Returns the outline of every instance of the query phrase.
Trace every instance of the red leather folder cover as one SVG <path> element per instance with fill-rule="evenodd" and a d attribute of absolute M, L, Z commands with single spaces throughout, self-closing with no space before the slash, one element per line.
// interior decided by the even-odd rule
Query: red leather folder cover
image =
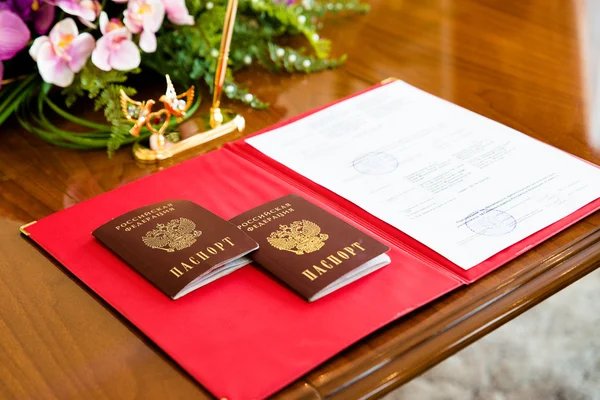
<path fill-rule="evenodd" d="M 397 229 L 374 217 L 345 199 L 290 170 L 247 145 L 242 140 L 216 151 L 162 171 L 47 217 L 27 228 L 31 238 L 143 332 L 212 393 L 230 400 L 263 398 L 274 393 L 353 343 L 388 323 L 462 285 L 474 281 L 575 222 L 600 208 L 600 200 L 591 203 L 567 217 L 545 228 L 469 270 L 465 271 Z M 313 303 L 306 302 L 256 267 L 247 266 L 176 301 L 171 301 L 93 237 L 90 232 L 109 220 L 133 209 L 152 203 L 175 198 L 188 199 L 227 219 L 259 205 L 291 193 L 299 194 L 389 245 L 392 264 Z"/>
<path fill-rule="evenodd" d="M 494 255 L 468 270 L 463 269 L 443 256 L 400 230 L 372 215 L 350 201 L 323 187 L 285 166 L 263 154 L 251 146 L 242 141 L 238 141 L 225 146 L 234 152 L 278 176 L 290 181 L 303 190 L 330 201 L 341 209 L 352 214 L 361 225 L 368 226 L 399 247 L 418 252 L 431 265 L 435 265 L 453 272 L 460 280 L 466 284 L 472 283 L 489 273 L 514 259 L 525 252 L 600 209 L 600 199 L 595 200 L 566 217 L 548 226 Z"/>
<path fill-rule="evenodd" d="M 487 259 L 466 271 L 443 256 L 400 230 L 372 215 L 350 201 L 323 187 L 291 169 L 265 155 L 245 142 L 247 138 L 259 135 L 276 129 L 289 124 L 363 93 L 394 82 L 395 78 L 389 78 L 378 84 L 329 104 L 309 111 L 264 129 L 237 141 L 226 145 L 227 148 L 267 170 L 307 191 L 330 201 L 355 217 L 361 224 L 379 232 L 384 237 L 399 247 L 409 249 L 417 252 L 431 264 L 453 272 L 461 281 L 467 284 L 472 283 L 489 273 L 591 214 L 600 209 L 600 199 L 595 200 L 566 217 L 544 228 Z"/>
<path fill-rule="evenodd" d="M 247 266 L 175 301 L 169 299 L 94 238 L 91 231 L 113 218 L 143 205 L 174 198 L 188 199 L 227 219 L 259 205 L 290 193 L 297 193 L 374 236 L 379 236 L 311 196 L 225 149 L 190 160 L 44 218 L 28 228 L 31 238 L 143 332 L 212 393 L 230 400 L 263 398 L 277 391 L 353 343 L 386 324 L 461 285 L 460 281 L 449 273 L 379 238 L 393 249 L 388 253 L 393 262 L 384 268 L 313 303 L 307 302 L 254 266 Z"/>

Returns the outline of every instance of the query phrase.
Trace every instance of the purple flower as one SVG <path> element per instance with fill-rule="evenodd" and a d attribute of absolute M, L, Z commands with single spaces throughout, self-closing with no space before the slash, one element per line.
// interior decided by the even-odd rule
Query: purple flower
<path fill-rule="evenodd" d="M 54 19 L 55 13 L 55 7 L 52 5 L 42 0 L 0 0 L 0 10 L 9 10 L 16 14 L 25 22 L 32 22 L 37 33 L 41 35 L 47 33 Z"/>
<path fill-rule="evenodd" d="M 16 14 L 11 11 L 4 9 L 0 9 L 0 83 L 2 79 L 4 69 L 2 61 L 8 60 L 12 58 L 21 50 L 26 46 L 30 38 L 30 32 L 23 20 Z"/>

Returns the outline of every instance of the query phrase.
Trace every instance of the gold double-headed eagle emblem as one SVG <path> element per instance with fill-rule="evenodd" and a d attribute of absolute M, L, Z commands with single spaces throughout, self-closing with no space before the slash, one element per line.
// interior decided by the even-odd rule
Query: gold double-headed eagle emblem
<path fill-rule="evenodd" d="M 166 251 L 167 252 L 173 252 L 177 250 L 181 250 L 189 247 L 196 242 L 196 238 L 200 236 L 202 232 L 196 229 L 196 225 L 192 220 L 182 217 L 171 220 L 166 224 L 158 223 L 155 229 L 149 231 L 142 237 L 142 241 L 149 247 Z"/>
<path fill-rule="evenodd" d="M 280 225 L 278 230 L 270 234 L 267 238 L 268 242 L 274 247 L 283 251 L 288 251 L 300 255 L 307 253 L 311 253 L 320 249 L 324 246 L 324 242 L 330 237 L 326 234 L 322 234 L 319 226 L 313 222 L 307 220 L 293 221 L 290 225 Z"/>

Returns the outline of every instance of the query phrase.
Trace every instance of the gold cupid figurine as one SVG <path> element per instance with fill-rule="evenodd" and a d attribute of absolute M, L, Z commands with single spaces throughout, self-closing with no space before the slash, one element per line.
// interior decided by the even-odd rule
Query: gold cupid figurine
<path fill-rule="evenodd" d="M 150 147 L 155 151 L 162 151 L 168 145 L 164 136 L 165 132 L 169 126 L 172 115 L 180 122 L 186 117 L 186 113 L 192 105 L 195 93 L 195 89 L 193 85 L 184 93 L 177 95 L 169 75 L 166 75 L 167 85 L 166 93 L 159 98 L 159 101 L 163 103 L 164 107 L 158 111 L 152 113 L 152 109 L 156 102 L 152 99 L 140 102 L 134 100 L 127 96 L 122 89 L 120 93 L 120 99 L 122 111 L 126 119 L 134 124 L 129 133 L 134 136 L 139 136 L 140 129 L 145 125 L 152 134 L 150 141 Z"/>

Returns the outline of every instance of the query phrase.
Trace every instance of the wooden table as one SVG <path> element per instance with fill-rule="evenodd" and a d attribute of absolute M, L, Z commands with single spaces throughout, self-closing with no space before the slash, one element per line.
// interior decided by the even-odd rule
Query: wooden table
<path fill-rule="evenodd" d="M 600 157 L 587 127 L 594 117 L 587 82 L 590 78 L 583 38 L 586 34 L 584 1 L 510 0 L 375 0 L 370 15 L 331 20 L 322 36 L 333 38 L 335 53 L 349 53 L 349 63 L 337 70 L 314 75 L 270 75 L 261 71 L 244 72 L 240 77 L 253 91 L 273 105 L 266 111 L 252 111 L 239 106 L 248 120 L 248 133 L 364 88 L 391 75 L 599 165 Z M 136 165 L 128 150 L 122 150 L 110 161 L 104 152 L 80 152 L 54 147 L 21 130 L 14 121 L 2 127 L 0 156 L 0 398 L 145 398 L 200 398 L 211 397 L 201 386 L 61 267 L 51 261 L 17 233 L 17 227 L 151 173 L 161 168 Z M 471 286 L 462 288 L 374 333 L 284 390 L 280 398 L 333 398 L 376 397 L 395 388 L 598 267 L 600 260 L 600 214 L 593 215 Z M 189 153 L 188 158 L 211 147 Z"/>

